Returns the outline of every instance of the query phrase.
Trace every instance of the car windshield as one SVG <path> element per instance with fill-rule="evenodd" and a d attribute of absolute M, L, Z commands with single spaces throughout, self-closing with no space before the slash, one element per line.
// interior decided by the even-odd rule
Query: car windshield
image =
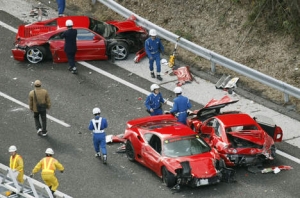
<path fill-rule="evenodd" d="M 163 150 L 163 154 L 168 157 L 178 157 L 195 155 L 207 152 L 211 150 L 210 146 L 203 140 L 196 136 L 184 137 L 166 140 L 164 141 Z"/>
<path fill-rule="evenodd" d="M 89 29 L 93 31 L 106 38 L 114 37 L 116 32 L 116 27 L 112 25 L 108 24 L 104 22 L 98 21 L 94 19 L 90 18 L 90 24 Z"/>

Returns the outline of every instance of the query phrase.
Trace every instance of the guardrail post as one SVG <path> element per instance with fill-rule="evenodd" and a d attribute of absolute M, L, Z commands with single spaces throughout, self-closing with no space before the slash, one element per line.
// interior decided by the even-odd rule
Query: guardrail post
<path fill-rule="evenodd" d="M 216 63 L 212 61 L 211 62 L 211 70 L 212 74 L 215 74 L 216 68 Z"/>
<path fill-rule="evenodd" d="M 289 95 L 286 93 L 284 93 L 284 102 L 287 103 L 289 102 Z"/>

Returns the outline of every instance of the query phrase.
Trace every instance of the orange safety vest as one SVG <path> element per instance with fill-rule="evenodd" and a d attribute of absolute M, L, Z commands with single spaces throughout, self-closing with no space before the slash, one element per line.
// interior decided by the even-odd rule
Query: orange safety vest
<path fill-rule="evenodd" d="M 51 157 L 45 157 L 43 160 L 42 174 L 43 173 L 54 173 L 53 158 Z"/>
<path fill-rule="evenodd" d="M 17 154 L 15 156 L 11 156 L 10 159 L 10 168 L 12 169 L 16 169 L 16 165 L 18 157 L 19 158 L 21 158 L 21 156 Z M 18 171 L 23 171 L 23 169 L 22 169 Z"/>

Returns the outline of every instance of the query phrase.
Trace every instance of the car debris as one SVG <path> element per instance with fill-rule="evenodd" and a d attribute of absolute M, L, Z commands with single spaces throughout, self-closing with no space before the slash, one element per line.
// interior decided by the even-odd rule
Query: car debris
<path fill-rule="evenodd" d="M 233 77 L 232 79 L 231 75 L 227 75 L 223 74 L 222 76 L 215 85 L 216 88 L 218 89 L 222 89 L 231 90 L 237 87 L 237 85 L 236 84 L 239 79 L 238 77 Z"/>

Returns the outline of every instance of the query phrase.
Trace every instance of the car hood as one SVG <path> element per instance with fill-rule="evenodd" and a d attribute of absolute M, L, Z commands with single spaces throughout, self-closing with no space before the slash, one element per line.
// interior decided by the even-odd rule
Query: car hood
<path fill-rule="evenodd" d="M 259 145 L 263 145 L 265 143 L 266 139 L 268 136 L 264 131 L 260 130 L 247 130 L 247 131 L 229 132 L 227 133 L 235 137 L 252 142 Z"/>
<path fill-rule="evenodd" d="M 116 27 L 117 29 L 117 33 L 126 32 L 145 32 L 145 30 L 141 27 L 136 25 L 134 21 L 130 20 L 125 20 L 127 21 L 121 21 L 123 22 L 117 21 L 108 21 L 107 23 Z"/>
<path fill-rule="evenodd" d="M 170 158 L 166 160 L 167 162 L 172 168 L 175 174 L 175 170 L 183 167 L 181 165 L 180 163 L 185 161 L 189 161 L 192 175 L 197 178 L 207 178 L 214 177 L 217 173 L 217 171 L 214 165 L 214 158 L 209 154 L 211 153 L 206 153 L 208 154 L 204 154 L 186 157 L 174 158 Z"/>
<path fill-rule="evenodd" d="M 220 113 L 220 109 L 223 108 L 228 105 L 231 104 L 238 102 L 240 100 L 234 100 L 229 97 L 229 96 L 225 96 L 219 100 L 213 99 L 210 100 L 203 108 L 199 110 L 196 110 L 192 113 L 195 115 L 200 116 L 206 112 L 204 111 L 210 111 L 208 110 L 216 109 L 218 113 L 219 111 Z"/>

